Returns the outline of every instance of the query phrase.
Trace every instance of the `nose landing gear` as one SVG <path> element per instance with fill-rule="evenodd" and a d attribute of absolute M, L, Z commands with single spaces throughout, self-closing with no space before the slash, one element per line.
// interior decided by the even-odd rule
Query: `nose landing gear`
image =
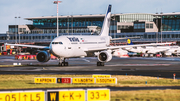
<path fill-rule="evenodd" d="M 58 59 L 61 60 L 59 62 L 59 66 L 68 66 L 69 65 L 67 61 L 66 63 L 65 60 L 66 58 L 63 59 L 63 58 Z"/>
<path fill-rule="evenodd" d="M 104 66 L 104 62 L 97 62 L 97 66 Z"/>

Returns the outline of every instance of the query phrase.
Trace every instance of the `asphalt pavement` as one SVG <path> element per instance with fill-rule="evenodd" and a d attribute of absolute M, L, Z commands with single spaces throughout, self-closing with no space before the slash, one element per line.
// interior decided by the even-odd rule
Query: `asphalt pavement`
<path fill-rule="evenodd" d="M 96 57 L 79 58 L 75 58 L 67 59 L 67 62 L 69 62 L 69 66 L 61 67 L 57 65 L 59 61 L 60 60 L 51 60 L 45 63 L 41 63 L 36 60 L 16 60 L 15 61 L 14 56 L 0 56 L 0 73 L 3 74 L 22 74 L 26 73 L 33 74 L 48 74 L 46 73 L 53 74 L 98 74 L 125 75 L 135 75 L 154 76 L 172 78 L 173 74 L 176 73 L 176 77 L 180 78 L 180 58 L 178 57 L 167 57 L 159 58 L 153 57 L 149 58 L 139 57 L 121 58 L 115 57 L 109 62 L 105 63 L 105 66 L 96 66 L 96 62 L 98 61 Z M 24 65 L 22 66 L 18 66 L 14 67 L 13 65 L 14 63 Z"/>

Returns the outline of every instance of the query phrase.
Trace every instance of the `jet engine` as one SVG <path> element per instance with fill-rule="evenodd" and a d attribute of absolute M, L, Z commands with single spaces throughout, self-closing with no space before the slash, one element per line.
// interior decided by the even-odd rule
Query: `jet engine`
<path fill-rule="evenodd" d="M 98 56 L 98 60 L 101 62 L 107 62 L 111 60 L 112 59 L 112 55 L 110 51 L 104 51 L 100 52 Z"/>
<path fill-rule="evenodd" d="M 46 62 L 50 60 L 50 53 L 46 51 L 42 51 L 38 52 L 38 54 L 36 56 L 38 61 L 41 62 Z"/>

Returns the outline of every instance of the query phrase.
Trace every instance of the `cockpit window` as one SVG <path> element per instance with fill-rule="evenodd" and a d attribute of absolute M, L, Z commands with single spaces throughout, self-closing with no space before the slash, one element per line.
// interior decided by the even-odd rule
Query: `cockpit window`
<path fill-rule="evenodd" d="M 52 44 L 64 44 L 61 42 L 52 42 Z"/>
<path fill-rule="evenodd" d="M 61 42 L 59 42 L 59 44 L 64 44 Z"/>

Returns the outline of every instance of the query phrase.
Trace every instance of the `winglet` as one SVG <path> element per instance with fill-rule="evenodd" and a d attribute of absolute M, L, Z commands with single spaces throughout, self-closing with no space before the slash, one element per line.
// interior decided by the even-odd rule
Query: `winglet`
<path fill-rule="evenodd" d="M 109 30 L 111 18 L 111 9 L 112 5 L 109 5 L 107 11 L 106 15 L 104 19 L 103 25 L 101 31 L 100 36 L 108 36 L 109 34 Z"/>

